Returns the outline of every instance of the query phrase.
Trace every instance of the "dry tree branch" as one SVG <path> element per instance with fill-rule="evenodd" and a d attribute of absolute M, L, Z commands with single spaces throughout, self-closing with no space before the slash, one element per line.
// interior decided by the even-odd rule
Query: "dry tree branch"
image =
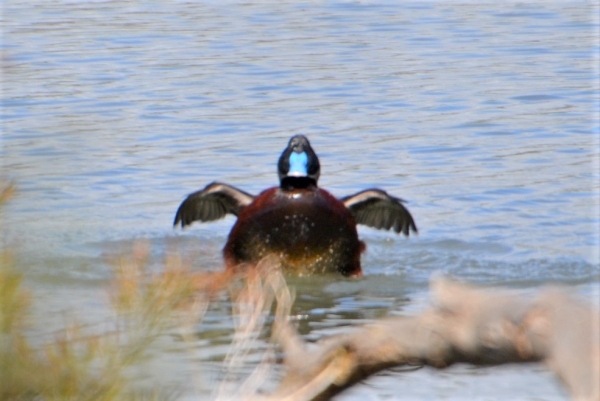
<path fill-rule="evenodd" d="M 547 288 L 540 290 L 536 296 L 517 295 L 508 290 L 484 289 L 442 278 L 432 280 L 433 307 L 416 316 L 387 318 L 358 328 L 355 332 L 327 337 L 318 342 L 315 349 L 309 349 L 290 324 L 281 320 L 276 322 L 276 336 L 286 355 L 284 362 L 287 372 L 276 391 L 268 399 L 296 401 L 305 400 L 325 400 L 379 371 L 395 366 L 419 364 L 442 368 L 461 362 L 477 365 L 496 365 L 513 362 L 542 362 L 551 368 L 566 386 L 575 400 L 600 400 L 600 315 L 596 309 L 579 301 L 565 289 Z"/>

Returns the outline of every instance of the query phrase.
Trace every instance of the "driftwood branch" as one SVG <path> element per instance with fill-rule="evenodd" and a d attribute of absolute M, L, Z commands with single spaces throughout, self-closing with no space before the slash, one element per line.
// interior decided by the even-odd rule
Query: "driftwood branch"
<path fill-rule="evenodd" d="M 287 373 L 277 389 L 269 398 L 280 400 L 325 400 L 369 376 L 386 368 L 404 365 L 426 365 L 442 369 L 460 361 L 477 365 L 495 365 L 513 362 L 542 362 L 551 368 L 566 386 L 575 400 L 600 400 L 600 315 L 595 308 L 580 301 L 566 290 L 558 288 L 545 288 L 533 295 L 518 295 L 508 290 L 481 288 L 439 277 L 431 283 L 433 306 L 416 316 L 389 318 L 357 328 L 354 332 L 325 338 L 311 347 L 303 341 L 289 323 L 277 323 L 275 328 L 276 338 L 284 350 Z"/>

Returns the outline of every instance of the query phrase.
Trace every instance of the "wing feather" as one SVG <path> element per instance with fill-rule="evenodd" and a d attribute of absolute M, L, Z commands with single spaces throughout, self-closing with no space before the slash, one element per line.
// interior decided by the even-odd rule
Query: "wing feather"
<path fill-rule="evenodd" d="M 228 213 L 237 216 L 244 207 L 250 204 L 253 200 L 254 196 L 247 193 L 227 184 L 215 182 L 209 184 L 203 189 L 188 195 L 178 208 L 173 225 L 175 226 L 181 223 L 181 228 L 191 224 L 195 221 L 200 221 L 204 222 L 216 220 L 224 217 Z"/>
<path fill-rule="evenodd" d="M 408 210 L 403 204 L 404 200 L 391 196 L 384 191 L 379 189 L 368 189 L 349 196 L 341 198 L 342 201 L 355 217 L 357 223 L 375 228 L 388 230 L 392 229 L 397 233 L 401 232 L 408 237 L 411 230 L 416 233 L 418 232 L 416 225 L 412 216 Z"/>

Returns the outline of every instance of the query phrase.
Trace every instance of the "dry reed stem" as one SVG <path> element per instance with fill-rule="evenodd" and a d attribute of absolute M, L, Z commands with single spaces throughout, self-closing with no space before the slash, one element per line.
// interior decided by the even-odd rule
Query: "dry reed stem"
<path fill-rule="evenodd" d="M 293 296 L 286 284 L 277 259 L 273 257 L 267 257 L 254 266 L 243 266 L 242 288 L 231 288 L 230 295 L 233 300 L 232 313 L 235 331 L 233 340 L 229 351 L 225 359 L 226 374 L 220 383 L 215 395 L 216 400 L 244 400 L 259 399 L 258 394 L 262 385 L 268 380 L 271 372 L 272 363 L 275 359 L 274 350 L 271 345 L 262 353 L 261 360 L 243 380 L 239 379 L 238 372 L 245 366 L 249 366 L 253 364 L 250 360 L 257 347 L 257 343 L 266 327 L 274 305 L 276 305 L 275 320 L 288 318 L 293 300 Z"/>

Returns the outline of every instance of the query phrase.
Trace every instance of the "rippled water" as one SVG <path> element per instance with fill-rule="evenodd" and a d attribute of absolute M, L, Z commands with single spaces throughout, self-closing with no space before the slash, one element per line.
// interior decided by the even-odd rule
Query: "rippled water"
<path fill-rule="evenodd" d="M 600 280 L 599 32 L 598 7 L 594 2 L 544 2 L 495 4 L 338 2 L 332 3 L 262 3 L 20 2 L 4 1 L 2 17 L 2 175 L 18 184 L 18 195 L 2 212 L 5 244 L 15 251 L 39 302 L 40 319 L 52 327 L 57 311 L 76 307 L 89 316 L 103 316 L 102 285 L 109 276 L 104 255 L 117 249 L 127 250 L 136 239 L 149 239 L 157 259 L 171 249 L 194 255 L 197 269 L 220 269 L 220 252 L 234 218 L 180 232 L 171 228 L 174 212 L 185 195 L 216 179 L 255 193 L 277 183 L 275 163 L 291 134 L 307 134 L 322 161 L 321 186 L 340 196 L 376 186 L 405 199 L 418 224 L 420 236 L 408 239 L 366 228 L 359 230 L 368 247 L 363 259 L 364 279 L 307 278 L 291 280 L 298 293 L 296 313 L 306 316 L 299 328 L 309 340 L 343 330 L 348 326 L 424 304 L 428 277 L 436 270 L 485 284 L 534 288 L 548 281 L 562 282 L 591 297 L 597 297 Z M 340 399 L 564 399 L 564 394 L 543 368 L 509 367 L 490 369 L 453 368 L 447 371 L 387 372 L 344 394 Z M 163 381 L 190 389 L 182 397 L 209 393 L 230 337 L 227 301 L 211 310 L 198 330 L 199 344 L 192 360 L 170 344 L 157 360 Z"/>

